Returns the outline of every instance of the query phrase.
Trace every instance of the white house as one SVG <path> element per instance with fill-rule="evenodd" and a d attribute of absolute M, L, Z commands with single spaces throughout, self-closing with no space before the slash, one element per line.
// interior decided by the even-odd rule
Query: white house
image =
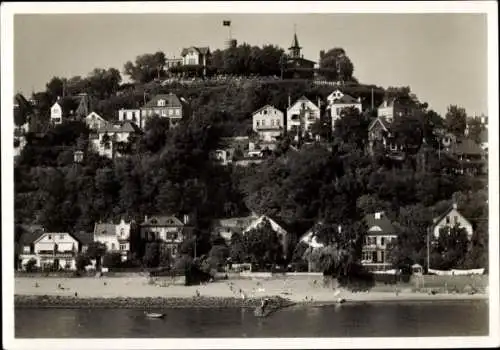
<path fill-rule="evenodd" d="M 136 125 L 140 127 L 142 130 L 144 127 L 144 122 L 142 121 L 141 114 L 141 110 L 139 109 L 120 109 L 118 112 L 118 120 L 121 122 L 132 122 Z"/>
<path fill-rule="evenodd" d="M 56 125 L 62 123 L 62 113 L 63 115 L 62 107 L 58 101 L 57 100 L 52 106 L 50 111 L 51 123 Z"/>
<path fill-rule="evenodd" d="M 365 215 L 364 220 L 368 228 L 364 238 L 364 243 L 362 249 L 362 258 L 361 262 L 368 270 L 381 271 L 387 270 L 391 268 L 392 264 L 388 256 L 390 251 L 396 242 L 397 238 L 397 233 L 392 223 L 383 211 Z"/>
<path fill-rule="evenodd" d="M 105 119 L 95 112 L 90 112 L 85 118 L 85 122 L 88 127 L 93 130 L 97 130 L 97 129 L 105 127 L 108 123 Z"/>
<path fill-rule="evenodd" d="M 121 222 L 117 224 L 109 223 L 96 223 L 94 229 L 94 241 L 99 242 L 104 244 L 109 252 L 116 252 L 120 253 L 122 257 L 122 261 L 126 260 L 130 251 L 130 244 L 131 222 L 127 223 L 122 217 Z"/>
<path fill-rule="evenodd" d="M 284 256 L 286 256 L 288 247 L 288 232 L 274 220 L 265 215 L 262 215 L 253 220 L 243 231 L 243 235 L 246 234 L 252 230 L 259 228 L 267 222 L 271 225 L 272 230 L 275 231 L 282 245 L 283 249 Z"/>
<path fill-rule="evenodd" d="M 41 267 L 56 266 L 57 268 L 75 270 L 76 268 L 76 255 L 80 252 L 85 251 L 84 247 L 89 243 L 89 239 L 79 239 L 73 235 L 66 232 L 45 232 L 42 230 L 38 230 L 21 238 L 22 251 L 19 256 L 21 267 L 25 268 L 27 263 L 32 259 L 36 262 L 34 266 Z"/>
<path fill-rule="evenodd" d="M 446 228 L 451 228 L 457 225 L 462 228 L 466 230 L 468 238 L 471 239 L 473 232 L 473 228 L 471 223 L 458 211 L 456 202 L 451 207 L 439 216 L 433 219 L 434 224 L 432 230 L 434 238 L 438 240 L 440 233 L 441 229 Z"/>
<path fill-rule="evenodd" d="M 297 131 L 302 130 L 302 136 L 309 132 L 310 135 L 311 128 L 314 123 L 320 119 L 320 108 L 304 96 L 301 96 L 295 103 L 288 107 L 287 112 L 287 131 Z"/>
<path fill-rule="evenodd" d="M 276 141 L 276 138 L 282 135 L 284 124 L 284 113 L 273 106 L 269 105 L 265 105 L 265 106 L 259 109 L 252 114 L 253 130 L 258 133 L 260 140 L 267 141 Z"/>
<path fill-rule="evenodd" d="M 332 124 L 332 130 L 334 129 L 335 121 L 341 118 L 343 110 L 350 107 L 357 109 L 362 114 L 362 107 L 361 100 L 359 97 L 356 99 L 351 96 L 344 93 L 338 89 L 337 89 L 327 96 L 327 105 L 326 109 L 330 111 L 331 120 Z"/>
<path fill-rule="evenodd" d="M 184 48 L 181 53 L 181 56 L 183 60 L 183 65 L 199 65 L 206 66 L 208 62 L 208 58 L 210 54 L 210 51 L 208 47 L 195 47 L 193 46 L 188 48 Z"/>
<path fill-rule="evenodd" d="M 93 148 L 99 155 L 112 158 L 121 154 L 119 148 L 117 147 L 118 143 L 128 143 L 130 139 L 128 138 L 133 134 L 138 133 L 139 131 L 136 125 L 127 121 L 126 123 L 119 125 L 107 124 L 97 130 L 89 136 Z"/>

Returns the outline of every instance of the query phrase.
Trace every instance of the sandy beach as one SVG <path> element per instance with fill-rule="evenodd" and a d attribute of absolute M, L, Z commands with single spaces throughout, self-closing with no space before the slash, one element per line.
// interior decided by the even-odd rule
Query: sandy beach
<path fill-rule="evenodd" d="M 398 290 L 388 291 L 393 287 L 387 287 L 385 291 L 353 292 L 325 287 L 317 279 L 295 277 L 279 279 L 245 279 L 218 281 L 204 285 L 196 286 L 185 286 L 178 280 L 175 284 L 171 279 L 161 278 L 156 279 L 153 285 L 148 277 L 113 277 L 53 278 L 33 278 L 15 277 L 15 295 L 22 296 L 55 296 L 87 299 L 92 298 L 184 298 L 202 297 L 207 298 L 232 298 L 251 299 L 278 296 L 289 300 L 295 303 L 335 303 L 340 297 L 348 301 L 399 301 L 422 300 L 443 300 L 488 299 L 487 293 L 468 294 L 438 293 L 434 295 L 423 292 L 412 292 L 411 288 L 403 287 Z"/>

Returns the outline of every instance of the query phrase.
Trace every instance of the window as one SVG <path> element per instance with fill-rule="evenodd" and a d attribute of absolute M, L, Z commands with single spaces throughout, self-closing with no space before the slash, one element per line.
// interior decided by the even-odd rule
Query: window
<path fill-rule="evenodd" d="M 173 109 L 169 109 L 168 111 L 168 115 L 173 115 Z"/>
<path fill-rule="evenodd" d="M 113 243 L 111 243 L 111 250 L 115 250 L 116 248 L 115 244 Z"/>
<path fill-rule="evenodd" d="M 385 245 L 385 241 L 384 237 L 381 237 L 381 243 L 380 243 L 382 246 Z"/>
<path fill-rule="evenodd" d="M 259 127 L 260 125 L 260 121 L 257 120 L 256 122 L 256 126 Z"/>
<path fill-rule="evenodd" d="M 48 238 L 50 241 L 52 238 L 52 237 L 49 233 Z"/>
<path fill-rule="evenodd" d="M 385 252 L 383 251 L 379 252 L 381 253 L 380 256 L 381 260 L 380 258 L 380 262 L 384 263 L 385 261 Z"/>
<path fill-rule="evenodd" d="M 119 250 L 120 249 L 122 251 L 126 251 L 127 249 L 127 245 L 125 244 L 120 244 Z"/>
<path fill-rule="evenodd" d="M 180 115 L 180 110 L 178 109 L 175 110 L 175 115 L 178 116 Z"/>
<path fill-rule="evenodd" d="M 161 99 L 159 99 L 157 104 L 158 106 L 163 107 L 165 106 L 165 100 Z"/>
<path fill-rule="evenodd" d="M 167 115 L 167 111 L 164 109 L 161 110 L 161 115 L 162 117 L 166 117 Z"/>
<path fill-rule="evenodd" d="M 264 110 L 263 113 L 265 116 L 267 114 L 267 110 Z"/>
<path fill-rule="evenodd" d="M 120 236 L 123 237 L 125 233 L 124 230 L 124 228 L 121 228 L 120 231 Z"/>
<path fill-rule="evenodd" d="M 131 115 L 131 120 L 135 120 L 136 116 L 135 117 L 135 112 L 132 112 Z"/>
<path fill-rule="evenodd" d="M 450 218 L 448 215 L 446 218 L 446 224 L 450 224 Z"/>
<path fill-rule="evenodd" d="M 106 142 L 104 145 L 104 149 L 107 150 L 109 150 L 111 146 L 110 147 L 110 142 Z"/>
<path fill-rule="evenodd" d="M 373 262 L 377 262 L 377 253 L 376 251 L 372 251 L 372 257 L 371 261 Z"/>

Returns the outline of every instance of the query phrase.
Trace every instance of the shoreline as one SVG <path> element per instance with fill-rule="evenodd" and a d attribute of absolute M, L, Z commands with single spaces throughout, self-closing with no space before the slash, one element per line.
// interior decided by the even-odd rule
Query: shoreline
<path fill-rule="evenodd" d="M 78 308 L 92 308 L 96 309 L 123 308 L 129 309 L 144 308 L 254 308 L 260 304 L 261 298 L 246 299 L 222 297 L 177 297 L 173 298 L 161 297 L 145 297 L 141 298 L 119 297 L 104 298 L 100 297 L 84 298 L 64 296 L 44 295 L 14 295 L 14 307 L 18 309 L 35 308 L 53 309 Z M 454 294 L 430 295 L 426 294 L 396 295 L 392 293 L 379 293 L 371 296 L 366 292 L 364 298 L 343 298 L 346 302 L 339 304 L 336 300 L 304 301 L 296 301 L 278 296 L 269 297 L 274 307 L 279 309 L 295 305 L 302 306 L 320 307 L 336 305 L 346 305 L 389 302 L 395 303 L 400 302 L 426 302 L 488 300 L 488 296 L 484 294 L 476 294 L 472 295 Z"/>

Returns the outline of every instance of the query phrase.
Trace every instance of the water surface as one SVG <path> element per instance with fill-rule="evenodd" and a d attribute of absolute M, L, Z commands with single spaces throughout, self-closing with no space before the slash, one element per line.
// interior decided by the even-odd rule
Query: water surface
<path fill-rule="evenodd" d="M 474 301 L 402 302 L 381 302 L 344 304 L 340 306 L 294 306 L 280 310 L 267 318 L 255 318 L 251 309 L 227 308 L 184 308 L 160 310 L 152 310 L 166 313 L 165 319 L 148 319 L 144 317 L 143 310 L 133 309 L 15 309 L 15 337 L 20 338 L 188 338 L 290 337 L 402 337 L 435 336 L 488 336 L 488 301 L 473 300 Z"/>

